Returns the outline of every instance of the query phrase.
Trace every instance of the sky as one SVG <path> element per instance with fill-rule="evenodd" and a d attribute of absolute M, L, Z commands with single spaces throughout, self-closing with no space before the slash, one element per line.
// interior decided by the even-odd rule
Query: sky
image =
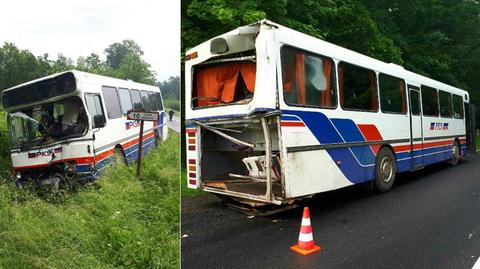
<path fill-rule="evenodd" d="M 76 61 L 79 56 L 87 56 L 92 53 L 96 53 L 105 61 L 104 51 L 110 44 L 127 39 L 132 39 L 141 47 L 144 52 L 143 58 L 157 74 L 157 79 L 161 81 L 165 80 L 172 76 L 180 76 L 180 0 L 137 0 L 133 1 L 121 0 L 43 0 L 39 1 L 21 0 L 14 0 L 3 4 L 0 10 L 0 47 L 5 42 L 11 42 L 21 49 L 27 49 L 35 55 L 49 54 L 50 59 L 55 60 L 59 53 Z"/>

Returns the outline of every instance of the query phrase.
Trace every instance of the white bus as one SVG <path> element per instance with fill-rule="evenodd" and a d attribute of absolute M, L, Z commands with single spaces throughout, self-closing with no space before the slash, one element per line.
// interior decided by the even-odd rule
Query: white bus
<path fill-rule="evenodd" d="M 143 147 L 144 153 L 151 149 L 159 142 L 167 138 L 166 114 L 163 107 L 163 103 L 159 87 L 72 70 L 42 78 L 7 89 L 2 92 L 3 109 L 8 112 L 8 123 L 11 140 L 11 153 L 13 172 L 18 184 L 27 181 L 34 182 L 40 185 L 57 183 L 67 178 L 86 180 L 94 180 L 112 159 L 115 154 L 130 163 L 136 160 L 138 147 L 139 122 L 126 119 L 126 112 L 131 109 L 153 111 L 159 111 L 161 116 L 159 122 L 145 122 Z"/>
<path fill-rule="evenodd" d="M 189 50 L 185 58 L 185 105 L 188 181 L 188 188 L 197 188 L 255 206 L 289 204 L 312 195 L 370 181 L 381 191 L 387 191 L 392 187 L 396 173 L 420 169 L 430 164 L 448 160 L 455 165 L 467 152 L 467 124 L 464 106 L 468 106 L 469 96 L 467 92 L 406 70 L 400 66 L 380 61 L 268 21 L 263 21 L 239 28 L 209 40 Z"/>

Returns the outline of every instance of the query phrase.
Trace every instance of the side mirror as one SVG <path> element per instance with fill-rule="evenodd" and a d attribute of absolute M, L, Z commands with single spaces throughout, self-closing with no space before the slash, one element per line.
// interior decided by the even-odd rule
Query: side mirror
<path fill-rule="evenodd" d="M 102 115 L 94 115 L 93 120 L 93 128 L 101 128 L 105 126 L 106 124 L 106 120 L 104 116 Z"/>

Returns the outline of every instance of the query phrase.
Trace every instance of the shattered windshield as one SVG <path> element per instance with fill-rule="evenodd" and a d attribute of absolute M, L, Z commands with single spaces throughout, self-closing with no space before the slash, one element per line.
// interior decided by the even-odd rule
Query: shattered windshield
<path fill-rule="evenodd" d="M 88 122 L 86 113 L 80 98 L 78 97 L 72 97 L 60 101 L 39 105 L 33 107 L 10 113 L 8 117 L 11 140 L 13 149 L 22 149 L 34 147 L 44 144 L 48 144 L 56 141 L 83 135 L 86 130 Z"/>

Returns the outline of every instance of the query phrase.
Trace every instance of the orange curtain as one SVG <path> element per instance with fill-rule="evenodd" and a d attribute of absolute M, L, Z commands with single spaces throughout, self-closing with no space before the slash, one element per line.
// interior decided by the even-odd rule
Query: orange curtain
<path fill-rule="evenodd" d="M 297 53 L 296 58 L 296 68 L 295 73 L 296 77 L 297 99 L 297 104 L 301 104 L 302 105 L 306 104 L 306 93 L 305 74 L 305 70 L 304 59 L 305 57 L 303 53 Z"/>
<path fill-rule="evenodd" d="M 343 105 L 344 101 L 344 67 L 341 63 L 338 68 L 338 74 L 339 86 L 339 90 L 340 104 Z"/>
<path fill-rule="evenodd" d="M 378 108 L 378 103 L 377 96 L 376 91 L 377 93 L 376 86 L 376 78 L 375 73 L 372 72 L 369 74 L 370 88 L 372 92 L 371 107 L 370 109 L 373 110 L 377 110 Z"/>
<path fill-rule="evenodd" d="M 406 107 L 405 92 L 405 88 L 404 81 L 401 80 L 399 84 L 400 84 L 400 92 L 402 101 L 402 105 L 401 112 L 404 113 L 406 112 Z"/>
<path fill-rule="evenodd" d="M 326 84 L 325 89 L 321 94 L 321 106 L 326 107 L 330 107 L 331 105 L 331 89 L 331 69 L 332 65 L 330 61 L 325 59 L 323 61 L 323 72 L 326 80 Z"/>
<path fill-rule="evenodd" d="M 239 74 L 242 76 L 248 91 L 252 93 L 254 92 L 256 73 L 256 63 L 237 63 L 233 64 L 213 66 L 198 70 L 196 74 L 196 93 L 199 98 L 197 107 L 206 106 L 217 105 L 221 103 L 228 103 L 233 101 L 234 96 Z M 211 101 L 207 99 L 211 97 Z"/>

